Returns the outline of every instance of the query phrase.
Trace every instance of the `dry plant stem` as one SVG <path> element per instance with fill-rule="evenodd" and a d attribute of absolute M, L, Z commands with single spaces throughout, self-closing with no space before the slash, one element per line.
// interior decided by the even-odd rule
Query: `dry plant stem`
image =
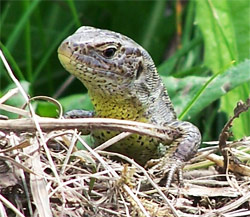
<path fill-rule="evenodd" d="M 78 136 L 78 139 L 91 154 L 98 159 L 105 169 L 106 167 L 109 172 L 110 172 L 110 175 L 116 178 L 119 178 L 119 176 L 98 154 L 94 151 L 82 140 L 80 136 L 76 135 Z M 146 217 L 150 217 L 150 216 L 143 206 L 140 201 L 134 194 L 129 187 L 125 184 L 123 184 L 123 187 L 127 192 L 133 199 L 137 204 Z"/>
<path fill-rule="evenodd" d="M 42 143 L 44 147 L 47 155 L 49 159 L 50 165 L 51 163 L 51 168 L 54 173 L 56 178 L 57 178 L 58 182 L 60 182 L 60 180 L 53 162 L 52 158 L 51 158 L 49 150 L 47 146 L 44 138 L 40 127 L 38 121 L 36 117 L 37 117 L 33 109 L 33 108 L 29 102 L 29 99 L 27 95 L 19 82 L 15 77 L 3 54 L 1 50 L 0 51 L 0 56 L 11 78 L 16 85 L 20 92 L 24 98 L 29 107 L 30 112 L 33 119 L 32 120 L 34 126 L 38 132 L 41 140 L 41 145 Z"/>
<path fill-rule="evenodd" d="M 0 159 L 3 160 L 8 161 L 15 165 L 17 168 L 21 168 L 22 169 L 26 172 L 36 174 L 37 176 L 37 174 L 28 168 L 19 163 L 12 158 L 7 156 L 0 156 Z"/>
<path fill-rule="evenodd" d="M 73 129 L 75 128 L 79 130 L 83 129 L 87 129 L 91 130 L 96 129 L 100 129 L 120 131 L 135 133 L 151 136 L 159 139 L 163 141 L 171 143 L 175 139 L 181 136 L 181 132 L 175 128 L 171 127 L 163 127 L 145 123 L 133 121 L 123 120 L 104 118 L 88 118 L 70 119 L 66 119 L 62 120 L 50 118 L 36 118 L 37 122 L 44 131 L 58 130 L 67 129 Z M 27 132 L 32 132 L 36 131 L 35 123 L 33 119 L 26 119 L 4 120 L 0 120 L 0 131 L 10 131 L 18 132 L 23 131 Z"/>
<path fill-rule="evenodd" d="M 238 158 L 241 160 L 249 160 L 250 158 L 250 154 L 246 153 L 249 151 L 250 151 L 250 142 L 248 142 L 249 148 L 246 148 L 244 151 L 244 152 L 240 150 L 235 149 L 231 149 L 233 154 L 238 154 L 236 155 L 242 156 Z"/>
<path fill-rule="evenodd" d="M 15 150 L 22 149 L 31 145 L 29 141 L 27 140 L 25 140 L 16 145 L 8 148 L 2 149 L 1 148 L 0 153 L 10 152 L 11 151 Z"/>
<path fill-rule="evenodd" d="M 29 102 L 29 99 L 27 95 L 19 82 L 14 75 L 2 52 L 2 50 L 0 50 L 0 56 L 11 78 L 16 85 L 28 105 L 32 118 L 33 118 L 32 121 L 38 132 L 40 137 L 41 143 L 43 145 L 48 158 L 51 166 L 51 168 L 54 174 L 57 179 L 58 183 L 60 183 L 60 179 L 56 170 L 55 166 L 51 157 L 50 152 L 47 146 L 41 129 L 39 125 L 37 117 L 33 109 L 33 108 Z"/>
<path fill-rule="evenodd" d="M 207 167 L 214 164 L 214 163 L 220 167 L 224 167 L 223 158 L 224 157 L 213 154 L 216 150 L 217 152 L 218 147 L 212 148 L 211 146 L 211 150 L 206 148 L 200 149 L 198 150 L 199 155 L 191 160 L 191 162 L 195 162 L 199 160 L 200 159 L 205 158 L 209 159 L 207 161 L 203 161 L 185 166 L 184 170 L 192 170 L 194 169 Z M 249 146 L 250 144 L 250 138 L 246 137 L 244 141 L 228 142 L 226 143 L 230 145 L 231 151 L 231 152 L 237 154 L 238 159 L 243 162 L 248 160 L 250 159 L 250 155 L 247 153 L 247 149 L 244 149 L 244 151 L 235 149 L 231 147 L 240 146 Z M 229 169 L 238 173 L 244 175 L 250 176 L 250 167 L 247 166 L 242 164 L 236 165 L 238 164 L 229 163 Z"/>
<path fill-rule="evenodd" d="M 120 193 L 122 192 L 119 192 L 120 196 L 125 208 L 126 214 L 128 216 L 130 216 L 128 207 L 124 198 L 122 194 Z"/>
<path fill-rule="evenodd" d="M 244 103 L 241 101 L 238 102 L 236 107 L 234 109 L 234 113 L 233 117 L 231 117 L 225 125 L 221 132 L 219 136 L 219 148 L 224 158 L 224 163 L 223 168 L 224 172 L 228 173 L 228 167 L 230 154 L 229 152 L 229 148 L 226 143 L 226 142 L 231 134 L 229 131 L 229 130 L 232 126 L 234 119 L 238 118 L 240 114 L 248 110 L 250 106 L 250 99 L 249 97 L 246 101 L 246 103 Z"/>
<path fill-rule="evenodd" d="M 228 205 L 222 207 L 216 210 L 217 213 L 219 214 L 223 213 L 228 212 L 238 207 L 244 203 L 250 200 L 250 192 L 249 192 L 245 195 L 244 195 L 239 199 L 238 199 L 232 203 Z"/>
<path fill-rule="evenodd" d="M 45 100 L 52 103 L 57 106 L 59 113 L 59 115 L 60 119 L 63 115 L 63 109 L 61 104 L 55 99 L 51 97 L 45 96 L 37 96 L 30 98 L 30 101 L 35 100 Z"/>
<path fill-rule="evenodd" d="M 5 95 L 0 98 L 0 104 L 4 103 L 6 101 L 10 98 L 18 93 L 18 88 L 14 88 L 14 89 L 9 90 Z"/>
<path fill-rule="evenodd" d="M 19 217 L 25 217 L 12 203 L 7 200 L 0 194 L 0 200 L 8 207 Z"/>
<path fill-rule="evenodd" d="M 97 207 L 101 210 L 103 210 L 107 212 L 108 213 L 115 215 L 120 216 L 120 213 L 117 212 L 112 210 L 101 207 Z M 128 214 L 127 216 L 129 216 Z"/>
<path fill-rule="evenodd" d="M 226 217 L 228 216 L 229 217 L 233 216 L 231 217 L 237 217 L 244 216 L 245 217 L 250 216 L 250 210 L 246 209 L 240 209 L 238 210 L 226 213 Z"/>
<path fill-rule="evenodd" d="M 154 182 L 148 174 L 147 171 L 133 160 L 121 154 L 109 152 L 103 151 L 98 151 L 98 153 L 99 153 L 111 156 L 117 156 L 122 159 L 125 160 L 133 165 L 141 171 L 143 172 L 143 173 L 147 178 L 150 183 L 158 192 L 163 198 L 164 200 L 168 205 L 171 209 L 173 213 L 175 216 L 179 216 L 176 210 L 165 195 L 161 190 L 159 186 Z"/>
<path fill-rule="evenodd" d="M 132 134 L 129 132 L 124 132 L 122 133 L 121 133 L 105 142 L 99 146 L 98 146 L 93 150 L 96 151 L 103 150 L 109 147 L 115 143 L 125 138 L 130 135 Z"/>
<path fill-rule="evenodd" d="M 31 162 L 32 170 L 36 171 L 39 175 L 39 176 L 32 174 L 30 174 L 30 186 L 34 203 L 39 214 L 39 216 L 43 217 L 52 217 L 52 212 L 51 212 L 49 199 L 48 192 L 46 188 L 46 183 L 44 179 L 43 178 L 43 174 L 44 172 L 42 164 L 40 157 L 40 152 L 36 151 L 32 154 L 31 158 Z M 39 148 L 39 141 L 35 138 L 33 144 L 30 148 L 31 149 L 38 150 Z"/>
<path fill-rule="evenodd" d="M 28 188 L 27 183 L 25 177 L 25 175 L 24 170 L 20 169 L 19 168 L 18 174 L 20 175 L 24 189 L 25 194 L 27 198 L 27 202 L 29 210 L 30 215 L 33 215 L 33 212 L 31 203 L 31 199 L 30 197 Z M 12 147 L 18 145 L 19 141 L 18 142 L 19 138 L 17 137 L 12 133 L 11 132 L 10 139 L 11 140 L 9 140 Z M 16 154 L 15 159 L 17 163 L 21 164 L 21 160 L 19 159 L 19 155 L 17 155 L 17 150 L 13 150 L 13 153 Z"/>
<path fill-rule="evenodd" d="M 67 186 L 73 184 L 74 184 L 78 181 L 82 181 L 80 180 L 88 178 L 86 177 L 79 177 L 81 178 L 72 179 L 68 181 L 63 182 L 62 185 L 58 186 L 50 192 L 49 197 L 50 198 L 57 192 L 61 189 L 65 189 L 68 190 Z M 82 195 L 77 192 L 73 192 L 79 195 L 83 200 L 86 200 Z M 96 195 L 98 195 L 97 193 Z"/>
<path fill-rule="evenodd" d="M 57 91 L 53 96 L 53 98 L 56 98 L 57 99 L 64 91 L 76 78 L 75 76 L 71 75 L 66 79 L 65 83 L 64 81 L 63 83 Z"/>
<path fill-rule="evenodd" d="M 27 111 L 19 108 L 3 104 L 0 104 L 0 109 L 13 113 L 26 117 L 30 117 L 30 112 Z"/>
<path fill-rule="evenodd" d="M 211 154 L 206 157 L 206 158 L 217 164 L 218 166 L 223 167 L 224 165 L 223 157 L 219 156 L 215 154 Z M 248 166 L 242 165 L 238 165 L 238 167 L 236 168 L 238 168 L 237 172 L 242 174 L 243 175 L 250 176 L 250 168 Z M 234 165 L 228 164 L 229 168 L 231 171 L 235 171 L 234 167 L 236 166 Z"/>
<path fill-rule="evenodd" d="M 201 178 L 205 180 L 201 180 L 198 178 L 191 180 L 187 180 L 186 182 L 190 184 L 194 184 L 212 187 L 225 187 L 229 186 L 228 182 L 226 181 L 217 181 L 213 179 L 208 179 L 209 177 L 212 178 L 220 177 L 222 175 L 215 175 L 211 176 L 203 177 Z"/>
<path fill-rule="evenodd" d="M 9 75 L 18 88 L 20 92 L 24 98 L 25 101 L 28 105 L 31 115 L 33 119 L 33 122 L 39 135 L 40 139 L 39 143 L 42 144 L 48 157 L 51 168 L 58 182 L 59 183 L 60 183 L 60 179 L 57 173 L 56 168 L 54 164 L 49 150 L 47 146 L 41 129 L 38 122 L 37 118 L 33 109 L 33 108 L 29 102 L 29 99 L 27 95 L 19 82 L 14 75 L 3 54 L 1 49 L 0 51 L 0 56 L 9 74 Z M 49 203 L 47 207 L 51 207 L 49 205 Z"/>
<path fill-rule="evenodd" d="M 8 217 L 2 202 L 0 200 L 0 216 L 3 217 Z"/>
<path fill-rule="evenodd" d="M 63 175 L 65 173 L 65 169 L 67 165 L 72 152 L 76 142 L 77 138 L 76 136 L 77 132 L 76 129 L 74 133 L 73 135 L 74 135 L 71 141 L 71 143 L 68 149 L 67 154 L 63 163 L 62 168 L 60 172 L 60 175 Z"/>

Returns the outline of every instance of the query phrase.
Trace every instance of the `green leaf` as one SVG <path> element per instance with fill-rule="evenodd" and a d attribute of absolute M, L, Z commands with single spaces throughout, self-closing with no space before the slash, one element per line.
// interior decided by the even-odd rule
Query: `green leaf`
<path fill-rule="evenodd" d="M 167 89 L 169 95 L 174 106 L 174 108 L 177 114 L 181 114 L 187 105 L 188 103 L 192 101 L 196 94 L 202 87 L 209 78 L 207 77 L 192 76 L 188 76 L 184 78 L 175 78 L 171 76 L 167 77 L 163 75 L 162 79 Z"/>
<path fill-rule="evenodd" d="M 229 8 L 230 9 L 229 14 L 231 17 L 231 25 L 233 26 L 235 38 L 233 39 L 235 40 L 238 53 L 238 60 L 240 61 L 245 59 L 246 58 L 250 58 L 250 51 L 249 53 L 250 45 L 250 17 L 249 19 L 250 11 L 250 5 L 249 1 L 243 0 L 239 0 L 235 1 L 227 1 Z"/>
<path fill-rule="evenodd" d="M 244 0 L 235 1 L 219 0 L 221 1 L 211 0 L 197 1 L 196 13 L 197 12 L 196 20 L 202 32 L 205 43 L 205 65 L 211 69 L 215 73 L 230 67 L 231 62 L 235 60 L 235 65 L 247 58 L 250 57 L 249 49 L 250 45 L 250 20 L 248 15 L 250 14 L 250 6 L 249 2 Z M 250 83 L 246 83 L 239 87 L 222 98 L 221 110 L 227 113 L 228 116 L 231 115 L 236 103 L 240 100 L 244 100 L 249 96 L 250 88 Z M 250 128 L 249 124 L 250 120 L 250 112 L 237 119 L 236 123 L 233 127 L 233 131 L 236 138 L 239 138 L 250 133 Z M 249 69 L 242 73 L 249 73 Z"/>
<path fill-rule="evenodd" d="M 200 112 L 206 107 L 214 101 L 218 99 L 229 91 L 238 86 L 250 81 L 250 60 L 247 60 L 229 69 L 223 73 L 216 74 L 212 79 L 205 77 L 190 76 L 183 79 L 178 79 L 171 77 L 163 77 L 163 81 L 167 87 L 168 91 L 176 110 L 177 114 L 180 114 L 180 118 L 186 120 L 190 119 L 196 115 Z M 234 104 L 236 105 L 237 100 Z"/>
<path fill-rule="evenodd" d="M 21 80 L 25 80 L 25 79 L 22 72 L 21 71 L 17 63 L 7 48 L 3 45 L 1 41 L 0 42 L 0 48 L 1 48 L 3 53 L 5 57 L 9 63 L 9 64 L 13 69 L 13 71 L 15 71 L 17 78 Z M 7 70 L 6 73 L 1 74 L 5 76 L 10 80 L 9 76 L 8 75 Z M 1 63 L 0 65 L 0 71 L 1 69 Z M 2 70 L 6 70 L 5 68 Z"/>
<path fill-rule="evenodd" d="M 64 111 L 68 111 L 76 109 L 91 110 L 93 110 L 93 106 L 88 95 L 89 94 L 74 94 L 60 99 L 59 101 L 62 105 L 64 109 Z"/>
<path fill-rule="evenodd" d="M 235 38 L 238 55 L 238 61 L 244 60 L 246 58 L 250 58 L 250 51 L 249 53 L 250 45 L 250 21 L 249 17 L 250 11 L 250 6 L 249 1 L 241 0 L 236 1 L 227 1 L 230 9 L 231 21 L 235 32 Z M 236 89 L 224 97 L 222 101 L 222 110 L 226 111 L 230 110 L 235 107 L 235 103 L 240 99 L 244 100 L 249 97 L 250 89 L 250 84 L 249 82 Z M 233 127 L 233 131 L 236 138 L 241 138 L 246 135 L 250 135 L 250 110 L 248 112 L 241 114 L 239 118 L 234 121 Z M 232 110 L 230 115 L 232 115 Z"/>
<path fill-rule="evenodd" d="M 36 114 L 42 117 L 56 117 L 58 116 L 58 112 L 57 111 L 58 107 L 50 102 L 43 101 L 39 101 L 37 102 L 36 103 Z"/>
<path fill-rule="evenodd" d="M 229 66 L 233 61 L 237 59 L 235 37 L 233 28 L 230 17 L 230 11 L 226 0 L 214 1 L 216 0 L 206 0 L 200 1 L 196 1 L 197 5 L 197 13 L 196 20 L 202 32 L 204 38 L 205 44 L 205 64 L 215 73 L 221 70 L 226 66 Z"/>
<path fill-rule="evenodd" d="M 194 39 L 187 44 L 185 45 L 175 53 L 158 67 L 158 72 L 162 75 L 170 75 L 173 70 L 175 66 L 179 59 L 188 53 L 188 52 L 201 43 L 202 40 L 201 37 L 198 36 L 198 37 Z"/>
<path fill-rule="evenodd" d="M 145 49 L 147 49 L 151 46 L 149 46 L 154 38 L 155 31 L 158 29 L 156 28 L 159 23 L 159 22 L 162 17 L 163 12 L 164 14 L 164 5 L 167 3 L 164 1 L 155 1 L 155 2 L 150 15 L 149 17 L 150 17 L 146 30 L 145 30 L 141 44 Z"/>
<path fill-rule="evenodd" d="M 13 96 L 4 103 L 5 104 L 10 105 L 14 107 L 21 107 L 26 103 L 21 93 L 17 93 L 19 94 Z M 4 92 L 0 92 L 0 98 L 6 93 L 10 90 L 17 87 L 16 86 L 13 82 L 12 84 L 8 85 L 3 91 Z M 16 114 L 4 111 L 0 109 L 0 114 L 8 116 L 10 118 L 16 118 L 19 116 Z M 30 85 L 30 83 L 26 81 L 20 81 L 21 86 L 22 86 L 26 93 L 28 92 Z"/>

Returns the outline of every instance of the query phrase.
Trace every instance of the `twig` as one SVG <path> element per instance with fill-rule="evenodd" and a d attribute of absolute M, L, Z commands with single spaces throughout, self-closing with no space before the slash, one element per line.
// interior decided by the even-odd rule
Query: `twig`
<path fill-rule="evenodd" d="M 111 176 L 117 178 L 119 178 L 119 175 L 105 162 L 99 154 L 90 148 L 80 137 L 80 136 L 77 135 L 78 139 L 90 153 L 94 155 L 104 167 L 105 168 L 109 171 Z M 133 199 L 137 204 L 146 217 L 150 217 L 148 213 L 144 207 L 141 203 L 139 199 L 134 194 L 129 187 L 125 184 L 123 184 L 123 187 L 127 192 Z"/>
<path fill-rule="evenodd" d="M 5 95 L 0 98 L 0 104 L 4 103 L 6 101 L 10 98 L 18 93 L 18 88 L 14 88 L 14 89 L 9 90 Z"/>
<path fill-rule="evenodd" d="M 94 150 L 96 151 L 103 150 L 107 148 L 113 144 L 129 136 L 130 135 L 132 134 L 129 132 L 123 132 L 119 134 L 118 135 L 113 137 L 105 142 L 99 146 L 97 146 Z"/>
<path fill-rule="evenodd" d="M 12 210 L 13 210 L 13 211 L 17 216 L 21 217 L 25 217 L 13 204 L 6 199 L 0 194 L 0 200 L 8 207 Z"/>
<path fill-rule="evenodd" d="M 244 103 L 241 101 L 238 102 L 237 105 L 234 110 L 234 114 L 233 117 L 231 117 L 225 125 L 220 134 L 219 139 L 219 148 L 223 156 L 224 164 L 223 168 L 224 172 L 226 172 L 228 168 L 228 164 L 233 160 L 229 159 L 229 153 L 230 155 L 226 142 L 231 134 L 230 131 L 229 131 L 232 126 L 232 121 L 233 123 L 234 119 L 238 118 L 240 114 L 248 110 L 250 106 L 250 99 L 249 97 L 246 101 L 246 103 Z"/>
<path fill-rule="evenodd" d="M 103 151 L 97 151 L 100 153 L 107 155 L 114 156 L 118 156 L 120 158 L 125 160 L 133 165 L 141 171 L 145 175 L 149 182 L 158 192 L 163 198 L 164 200 L 168 205 L 171 209 L 173 213 L 175 216 L 179 216 L 176 210 L 165 195 L 161 190 L 158 185 L 154 182 L 148 174 L 147 171 L 133 160 L 128 157 L 125 156 L 121 154 L 109 152 Z"/>
<path fill-rule="evenodd" d="M 145 123 L 133 121 L 123 120 L 104 118 L 93 118 L 65 119 L 41 118 L 36 119 L 42 130 L 47 131 L 67 129 L 73 129 L 75 128 L 79 130 L 86 129 L 92 130 L 95 129 L 100 129 L 120 131 L 135 133 L 151 136 L 159 139 L 163 141 L 171 143 L 175 139 L 181 136 L 181 131 L 175 128 L 170 126 L 166 127 L 163 127 Z M 32 132 L 36 131 L 36 127 L 33 119 L 24 118 L 26 119 L 4 120 L 0 120 L 0 130 L 2 131 L 27 132 Z"/>

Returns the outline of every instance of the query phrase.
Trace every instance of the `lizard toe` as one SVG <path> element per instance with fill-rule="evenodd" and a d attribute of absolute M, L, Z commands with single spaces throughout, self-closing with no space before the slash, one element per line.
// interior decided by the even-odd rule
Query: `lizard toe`
<path fill-rule="evenodd" d="M 180 185 L 183 185 L 183 177 L 182 172 L 183 166 L 186 164 L 182 161 L 177 159 L 168 159 L 163 157 L 163 158 L 158 159 L 154 159 L 147 162 L 146 167 L 151 167 L 149 170 L 149 174 L 150 174 L 155 178 L 153 178 L 156 183 L 160 183 L 160 182 L 164 181 L 166 187 L 169 188 L 173 180 L 175 174 L 177 174 L 178 181 Z"/>

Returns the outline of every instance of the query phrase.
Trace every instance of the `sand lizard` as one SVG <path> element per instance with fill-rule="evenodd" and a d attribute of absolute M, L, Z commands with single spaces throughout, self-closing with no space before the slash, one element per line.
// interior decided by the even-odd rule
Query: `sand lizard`
<path fill-rule="evenodd" d="M 134 134 L 113 145 L 109 150 L 127 155 L 142 165 L 152 158 L 160 158 L 159 168 L 163 170 L 170 169 L 171 173 L 168 178 L 167 185 L 171 182 L 173 174 L 178 170 L 180 172 L 185 163 L 192 158 L 197 151 L 201 140 L 199 129 L 190 123 L 177 120 L 176 114 L 166 89 L 148 52 L 131 39 L 121 34 L 112 31 L 99 29 L 92 27 L 82 26 L 75 33 L 64 40 L 58 48 L 58 55 L 61 63 L 67 71 L 74 75 L 85 85 L 87 89 L 95 110 L 90 116 L 109 118 L 124 119 L 150 123 L 162 126 L 171 126 L 179 129 L 182 133 L 179 138 L 174 141 L 170 144 L 163 144 L 166 149 L 165 151 L 158 150 L 160 142 L 157 139 Z M 97 146 L 117 134 L 117 132 L 113 132 L 101 130 L 96 130 L 92 133 Z"/>

